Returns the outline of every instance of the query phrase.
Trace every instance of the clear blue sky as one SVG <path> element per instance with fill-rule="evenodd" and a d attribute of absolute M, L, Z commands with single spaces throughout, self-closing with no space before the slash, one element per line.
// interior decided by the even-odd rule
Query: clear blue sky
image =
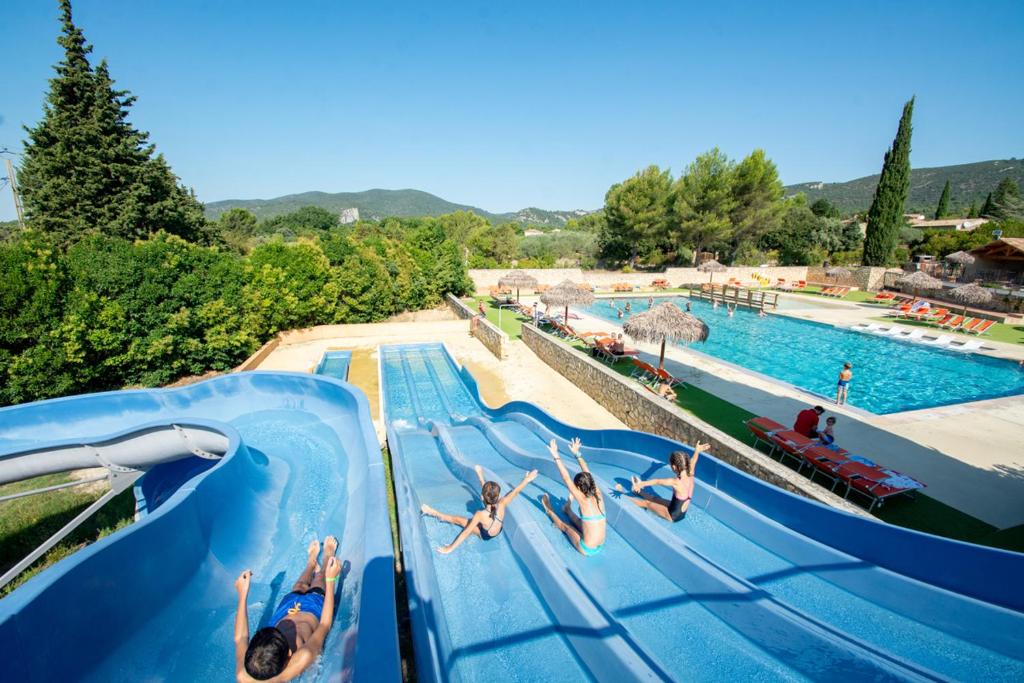
<path fill-rule="evenodd" d="M 201 199 L 264 198 L 308 190 L 353 191 L 374 188 L 416 188 L 489 210 L 597 208 L 608 186 L 652 162 L 678 171 L 702 151 L 717 145 L 735 158 L 761 146 L 778 166 L 784 183 L 846 180 L 879 171 L 905 99 L 917 94 L 912 164 L 931 166 L 1024 155 L 1024 2 L 901 2 L 800 3 L 714 2 L 361 2 L 226 0 L 75 0 L 75 14 L 98 58 L 107 57 L 115 80 L 139 97 L 132 116 Z M 38 120 L 52 65 L 60 58 L 56 3 L 39 0 L 5 0 L 0 8 L 0 41 L 5 55 L 0 100 L 0 145 L 20 149 L 22 125 Z M 10 193 L 2 192 L 0 219 L 13 217 Z"/>

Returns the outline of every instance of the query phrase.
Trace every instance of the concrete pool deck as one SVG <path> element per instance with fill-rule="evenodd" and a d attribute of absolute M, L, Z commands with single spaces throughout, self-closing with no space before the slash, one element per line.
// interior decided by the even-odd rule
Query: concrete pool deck
<path fill-rule="evenodd" d="M 1024 395 L 886 415 L 875 415 L 851 406 L 840 406 L 788 384 L 678 346 L 669 346 L 666 352 L 666 369 L 688 382 L 753 413 L 791 425 L 798 411 L 820 403 L 827 409 L 823 419 L 832 413 L 838 417 L 836 428 L 837 442 L 847 449 L 924 481 L 927 495 L 1002 529 L 1024 523 Z M 785 314 L 846 326 L 876 314 L 857 305 L 829 302 L 829 315 L 812 306 L 787 310 Z M 577 329 L 621 329 L 611 323 L 576 311 L 581 317 Z M 657 363 L 659 349 L 657 345 L 635 344 L 648 362 Z"/>

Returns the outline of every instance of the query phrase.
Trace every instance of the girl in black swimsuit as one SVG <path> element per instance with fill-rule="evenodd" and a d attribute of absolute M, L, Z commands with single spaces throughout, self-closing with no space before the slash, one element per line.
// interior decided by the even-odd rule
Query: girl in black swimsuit
<path fill-rule="evenodd" d="M 521 483 L 504 497 L 500 497 L 500 486 L 495 482 L 485 480 L 482 468 L 476 464 L 475 469 L 481 485 L 481 498 L 486 507 L 474 513 L 471 518 L 442 513 L 425 504 L 421 506 L 422 514 L 433 517 L 443 522 L 459 526 L 463 529 L 449 545 L 437 547 L 438 552 L 445 554 L 450 553 L 474 533 L 483 540 L 490 540 L 498 536 L 503 528 L 503 522 L 506 507 L 537 475 L 537 469 L 526 473 Z"/>
<path fill-rule="evenodd" d="M 697 442 L 691 455 L 683 451 L 676 451 L 670 454 L 669 464 L 675 476 L 671 478 L 662 478 L 643 481 L 636 476 L 632 477 L 632 492 L 636 497 L 629 498 L 638 506 L 646 509 L 671 522 L 677 522 L 684 519 L 691 501 L 695 483 L 694 473 L 696 464 L 700 454 L 708 449 L 709 445 Z M 644 489 L 653 486 L 665 486 L 672 489 L 672 499 L 662 498 Z M 615 486 L 619 492 L 626 493 L 620 484 Z"/>

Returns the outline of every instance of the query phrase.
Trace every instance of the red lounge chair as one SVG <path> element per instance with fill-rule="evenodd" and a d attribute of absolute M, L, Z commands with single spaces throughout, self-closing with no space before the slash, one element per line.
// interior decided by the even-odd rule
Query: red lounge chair
<path fill-rule="evenodd" d="M 683 381 L 675 377 L 664 369 L 656 369 L 657 375 L 660 381 L 668 383 L 671 388 L 683 385 Z"/>
<path fill-rule="evenodd" d="M 797 284 L 795 285 L 797 289 L 803 289 L 807 286 L 805 285 L 807 284 L 805 280 L 798 280 Z"/>
<path fill-rule="evenodd" d="M 951 330 L 956 330 L 962 325 L 965 320 L 963 316 L 957 315 L 952 315 L 951 318 L 939 324 L 940 328 Z"/>
<path fill-rule="evenodd" d="M 803 464 L 809 465 L 812 469 L 810 478 L 813 482 L 815 474 L 821 473 L 831 480 L 833 492 L 841 478 L 837 473 L 841 466 L 848 461 L 848 452 L 842 449 L 835 451 L 822 445 L 812 446 L 801 452 L 801 456 L 803 460 L 798 472 L 803 469 Z"/>
<path fill-rule="evenodd" d="M 887 498 L 921 488 L 926 485 L 915 481 L 919 486 L 900 487 L 890 485 L 886 483 L 896 473 L 854 461 L 848 461 L 839 468 L 837 473 L 847 486 L 847 491 L 844 497 L 848 497 L 851 491 L 856 491 L 872 500 L 867 511 L 871 512 L 876 505 L 881 505 Z"/>
<path fill-rule="evenodd" d="M 980 325 L 983 319 L 977 318 L 970 318 L 965 322 L 961 326 L 958 331 L 962 332 L 971 333 L 974 329 Z"/>
<path fill-rule="evenodd" d="M 773 446 L 781 451 L 780 462 L 787 456 L 797 459 L 798 461 L 802 459 L 800 453 L 807 448 L 820 444 L 817 440 L 812 439 L 792 430 L 785 430 L 773 434 L 770 439 Z"/>
<path fill-rule="evenodd" d="M 786 431 L 787 427 L 767 417 L 757 417 L 749 419 L 745 424 L 755 437 L 753 445 L 756 448 L 759 442 L 771 446 L 774 451 L 774 446 L 771 441 L 771 433 Z"/>
<path fill-rule="evenodd" d="M 974 334 L 979 336 L 984 334 L 994 325 L 996 321 L 988 319 L 983 320 L 977 325 L 965 331 L 971 334 Z"/>

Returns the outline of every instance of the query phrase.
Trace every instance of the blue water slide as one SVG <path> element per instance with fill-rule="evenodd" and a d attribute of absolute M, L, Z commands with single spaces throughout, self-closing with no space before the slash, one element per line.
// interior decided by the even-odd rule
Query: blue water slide
<path fill-rule="evenodd" d="M 139 513 L 135 522 L 40 572 L 0 602 L 0 636 L 5 680 L 166 681 L 226 680 L 233 677 L 234 578 L 245 568 L 254 570 L 249 597 L 250 633 L 263 624 L 303 569 L 308 541 L 333 533 L 340 541 L 338 554 L 346 567 L 339 591 L 335 622 L 320 660 L 301 680 L 400 680 L 394 600 L 394 555 L 390 538 L 383 464 L 364 394 L 344 381 L 296 373 L 251 372 L 227 375 L 177 389 L 109 392 L 44 401 L 0 410 L 0 462 L 28 452 L 42 458 L 77 445 L 135 443 L 133 465 L 146 471 L 135 487 Z M 221 458 L 149 459 L 140 436 L 182 426 L 219 436 L 225 445 Z"/>
<path fill-rule="evenodd" d="M 402 373 L 384 371 L 385 411 L 392 440 L 430 423 L 442 446 L 404 452 L 395 462 L 412 458 L 455 473 L 465 486 L 446 501 L 448 506 L 471 501 L 480 487 L 464 468 L 478 462 L 504 487 L 516 483 L 526 469 L 538 468 L 541 474 L 513 507 L 543 529 L 545 519 L 535 501 L 542 491 L 564 499 L 565 491 L 546 453 L 546 442 L 553 438 L 564 451 L 567 439 L 579 435 L 592 470 L 605 493 L 610 526 L 605 552 L 597 558 L 581 558 L 548 525 L 548 537 L 565 565 L 633 643 L 676 678 L 715 679 L 752 675 L 752 671 L 725 670 L 720 653 L 729 651 L 728 665 L 745 661 L 767 679 L 824 678 L 842 674 L 855 678 L 914 680 L 972 679 L 1019 680 L 1024 673 L 1024 620 L 1011 577 L 1023 567 L 1021 555 L 951 541 L 848 515 L 774 488 L 706 455 L 700 461 L 695 499 L 684 523 L 667 524 L 612 493 L 614 483 L 629 484 L 629 475 L 661 476 L 669 452 L 689 447 L 654 435 L 618 430 L 578 430 L 561 423 L 532 404 L 517 402 L 492 410 L 480 401 L 472 375 L 457 366 L 441 345 L 386 347 L 381 352 Z M 534 557 L 524 557 L 510 540 L 534 592 L 545 594 L 546 573 Z M 415 401 L 392 402 L 403 379 Z M 940 567 L 910 560 L 914 555 L 945 558 Z M 493 542 L 455 551 L 477 555 Z M 417 625 L 422 630 L 443 630 L 444 621 Z M 432 562 L 435 573 L 447 571 L 443 559 Z M 587 667 L 601 666 L 577 651 Z M 449 608 L 435 606 L 434 611 L 445 617 Z M 439 524 L 416 521 L 429 531 Z"/>

